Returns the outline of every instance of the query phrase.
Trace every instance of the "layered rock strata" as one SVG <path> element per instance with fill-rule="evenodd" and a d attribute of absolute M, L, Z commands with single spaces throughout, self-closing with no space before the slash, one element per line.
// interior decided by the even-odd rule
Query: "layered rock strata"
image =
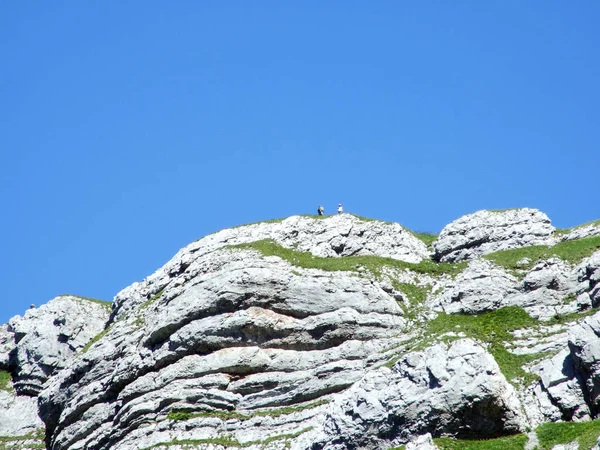
<path fill-rule="evenodd" d="M 560 252 L 503 268 L 491 252 L 541 244 L 550 246 L 560 240 L 546 216 L 536 210 L 477 212 L 446 227 L 434 246 L 439 263 L 430 260 L 426 245 L 403 227 L 342 214 L 322 219 L 299 216 L 276 222 L 249 225 L 215 233 L 185 247 L 153 275 L 121 291 L 115 298 L 110 318 L 103 305 L 72 297 L 59 298 L 0 327 L 0 368 L 10 372 L 10 386 L 0 394 L 0 424 L 20 449 L 39 446 L 42 418 L 47 449 L 197 449 L 302 450 L 388 449 L 405 444 L 407 449 L 436 449 L 437 438 L 486 439 L 529 432 L 531 450 L 537 445 L 535 428 L 544 422 L 593 420 L 600 414 L 600 325 L 596 308 L 600 293 L 600 251 L 594 251 L 595 238 L 575 242 L 579 258 L 561 259 Z M 506 311 L 515 312 L 522 324 L 516 329 Z"/>

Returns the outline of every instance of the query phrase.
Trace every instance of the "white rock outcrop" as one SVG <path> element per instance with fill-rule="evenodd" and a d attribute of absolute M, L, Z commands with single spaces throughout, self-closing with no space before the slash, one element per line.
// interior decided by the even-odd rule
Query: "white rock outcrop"
<path fill-rule="evenodd" d="M 246 420 L 226 421 L 203 432 L 196 429 L 186 432 L 189 422 L 173 429 L 165 420 L 171 410 L 184 410 L 192 413 L 242 411 L 250 416 L 256 408 L 291 406 L 313 401 L 347 388 L 361 377 L 370 359 L 377 361 L 376 355 L 406 324 L 396 300 L 370 280 L 344 272 L 324 272 L 313 269 L 299 269 L 276 257 L 263 257 L 254 250 L 220 249 L 195 259 L 186 269 L 189 279 L 185 284 L 171 283 L 154 302 L 112 323 L 106 336 L 70 367 L 62 371 L 40 397 L 41 413 L 52 436 L 53 449 L 109 446 L 116 449 L 136 445 L 153 445 L 175 439 L 208 439 L 221 430 L 240 442 L 259 441 L 269 436 L 293 433 L 312 425 L 311 419 L 283 418 L 268 433 Z M 215 423 L 219 418 L 203 418 Z"/>
<path fill-rule="evenodd" d="M 46 381 L 53 375 L 66 367 L 87 342 L 103 330 L 110 314 L 110 305 L 68 295 L 57 297 L 39 308 L 31 308 L 22 316 L 14 316 L 8 323 L 8 331 L 14 335 L 15 345 L 9 354 L 9 366 L 12 373 L 16 391 L 20 394 L 37 395 L 43 388 Z"/>
<path fill-rule="evenodd" d="M 493 251 L 558 241 L 549 220 L 537 210 L 524 209 L 501 212 L 480 211 L 448 225 L 436 243 L 437 259 L 450 261 L 469 260 L 467 264 L 442 265 L 430 260 L 425 244 L 399 225 L 366 220 L 345 214 L 322 218 L 297 216 L 281 221 L 249 225 L 215 233 L 188 245 L 151 276 L 117 293 L 111 312 L 102 304 L 75 297 L 60 297 L 0 327 L 0 380 L 11 379 L 0 392 L 0 436 L 14 448 L 40 448 L 44 429 L 46 445 L 53 450 L 163 450 L 243 448 L 250 450 L 385 450 L 402 445 L 411 450 L 436 450 L 435 437 L 486 439 L 529 431 L 528 449 L 536 448 L 535 428 L 546 421 L 584 421 L 600 417 L 600 313 L 593 313 L 600 302 L 600 251 L 585 250 L 578 261 L 563 261 L 557 255 L 508 270 L 480 256 Z M 347 260 L 329 260 L 325 271 L 321 259 L 370 254 L 353 265 Z M 524 328 L 515 330 L 509 312 L 517 313 Z M 496 336 L 498 320 L 506 321 L 506 331 Z M 497 316 L 493 312 L 508 305 L 514 307 Z"/>
<path fill-rule="evenodd" d="M 554 228 L 546 215 L 538 210 L 528 208 L 500 211 L 490 211 L 484 210 L 463 216 L 445 227 L 433 245 L 435 259 L 444 262 L 453 262 L 473 259 L 492 252 L 534 245 L 551 245 L 557 242 L 557 238 L 553 236 Z"/>
<path fill-rule="evenodd" d="M 465 270 L 458 275 L 454 281 L 437 295 L 432 296 L 427 303 L 430 308 L 450 314 L 476 314 L 494 310 L 509 305 L 508 296 L 516 294 L 519 283 L 516 277 L 489 261 L 481 259 L 470 261 Z"/>
<path fill-rule="evenodd" d="M 411 353 L 402 358 L 391 370 L 384 368 L 369 372 L 357 383 L 336 399 L 326 418 L 323 435 L 313 449 L 364 448 L 385 448 L 386 444 L 395 439 L 399 442 L 407 442 L 414 436 L 430 433 L 436 435 L 447 434 L 465 437 L 475 436 L 486 437 L 517 433 L 527 425 L 521 413 L 521 405 L 512 386 L 505 379 L 493 358 L 480 346 L 468 338 L 448 344 L 437 344 L 421 352 Z"/>
<path fill-rule="evenodd" d="M 22 316 L 15 316 L 5 325 L 0 328 L 0 369 L 11 376 L 11 380 L 4 390 L 0 390 L 0 436 L 17 448 L 39 448 L 40 442 L 39 434 L 43 435 L 44 425 L 38 414 L 38 404 L 37 395 L 43 388 L 48 379 L 69 365 L 86 343 L 101 331 L 109 317 L 109 305 L 72 296 L 62 296 L 54 299 L 39 308 L 31 308 Z"/>
<path fill-rule="evenodd" d="M 566 234 L 562 235 L 561 240 L 564 241 L 574 240 L 588 237 L 600 235 L 600 221 L 596 221 L 591 223 L 579 226 L 572 229 Z"/>
<path fill-rule="evenodd" d="M 140 283 L 136 283 L 117 294 L 114 301 L 115 306 L 114 315 L 118 316 L 136 307 L 169 284 L 188 282 L 186 270 L 192 262 L 222 247 L 236 245 L 269 239 L 286 248 L 310 253 L 318 257 L 360 256 L 373 255 L 417 263 L 429 257 L 429 251 L 424 243 L 399 224 L 362 219 L 350 214 L 339 214 L 322 218 L 306 216 L 293 216 L 281 221 L 257 223 L 223 230 L 205 237 L 183 248 L 166 264 Z"/>

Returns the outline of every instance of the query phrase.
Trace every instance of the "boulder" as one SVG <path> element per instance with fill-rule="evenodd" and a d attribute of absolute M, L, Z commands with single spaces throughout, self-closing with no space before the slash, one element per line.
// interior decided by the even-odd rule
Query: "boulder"
<path fill-rule="evenodd" d="M 14 347 L 2 356 L 0 360 L 8 360 L 8 366 L 13 375 L 16 393 L 36 396 L 50 377 L 70 364 L 80 350 L 95 336 L 102 331 L 109 316 L 110 304 L 94 301 L 72 296 L 60 296 L 39 308 L 31 308 L 22 316 L 16 316 L 9 320 L 5 333 L 13 334 Z"/>
<path fill-rule="evenodd" d="M 410 440 L 406 445 L 406 450 L 438 450 L 438 447 L 434 443 L 431 434 L 427 433 L 427 434 L 415 437 Z"/>
<path fill-rule="evenodd" d="M 412 436 L 430 433 L 435 436 L 447 434 L 463 437 L 477 436 L 481 438 L 517 433 L 526 426 L 521 413 L 521 407 L 514 390 L 501 373 L 494 359 L 480 346 L 470 339 L 462 339 L 449 344 L 437 344 L 422 351 L 407 354 L 391 370 L 384 367 L 367 373 L 361 380 L 337 398 L 327 413 L 323 434 L 313 449 L 351 448 L 385 448 L 390 445 L 409 441 Z"/>
<path fill-rule="evenodd" d="M 517 291 L 512 293 L 505 298 L 504 303 L 508 305 L 522 306 L 532 317 L 542 320 L 547 320 L 553 317 L 574 313 L 580 309 L 580 304 L 575 295 L 579 285 L 576 272 L 572 268 L 570 264 L 557 258 L 551 258 L 547 260 L 539 261 L 523 278 L 517 287 Z"/>
<path fill-rule="evenodd" d="M 579 283 L 578 288 L 578 302 L 588 307 L 598 307 L 600 304 L 600 251 L 596 251 L 587 259 L 577 266 L 576 271 L 577 279 Z"/>
<path fill-rule="evenodd" d="M 445 227 L 433 245 L 435 260 L 445 262 L 453 262 L 473 259 L 500 250 L 505 250 L 535 245 L 553 245 L 558 240 L 552 235 L 555 229 L 546 215 L 538 210 L 527 208 L 501 211 L 490 211 L 484 210 L 463 216 Z"/>
<path fill-rule="evenodd" d="M 514 276 L 487 260 L 478 259 L 470 262 L 466 269 L 462 272 L 437 295 L 430 298 L 427 303 L 432 309 L 450 314 L 458 313 L 465 314 L 476 314 L 494 310 L 507 305 L 509 296 L 517 293 L 518 280 Z"/>

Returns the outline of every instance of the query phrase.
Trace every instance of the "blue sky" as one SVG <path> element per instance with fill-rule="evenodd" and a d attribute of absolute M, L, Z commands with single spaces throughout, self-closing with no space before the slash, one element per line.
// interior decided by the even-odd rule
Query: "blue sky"
<path fill-rule="evenodd" d="M 64 292 L 110 300 L 120 289 L 151 274 L 181 247 L 206 234 L 233 225 L 315 211 L 320 203 L 331 213 L 340 201 L 348 212 L 401 223 L 415 230 L 437 232 L 457 217 L 481 209 L 533 206 L 547 213 L 557 227 L 568 227 L 599 218 L 598 189 L 600 102 L 600 4 L 596 1 L 472 1 L 404 2 L 308 1 L 304 2 L 242 1 L 3 2 L 0 6 L 0 146 L 2 152 L 0 237 L 2 300 L 0 323 Z"/>

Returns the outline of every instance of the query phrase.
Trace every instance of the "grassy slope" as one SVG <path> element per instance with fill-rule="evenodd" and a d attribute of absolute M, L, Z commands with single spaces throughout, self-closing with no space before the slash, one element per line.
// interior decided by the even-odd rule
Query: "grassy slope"
<path fill-rule="evenodd" d="M 553 246 L 533 246 L 501 251 L 489 254 L 484 257 L 509 270 L 529 270 L 539 261 L 553 257 L 557 257 L 572 264 L 576 264 L 593 253 L 600 248 L 600 236 L 594 236 L 575 240 L 561 242 Z M 526 263 L 520 264 L 518 262 L 527 257 L 530 261 Z"/>
<path fill-rule="evenodd" d="M 394 259 L 375 256 L 353 256 L 333 258 L 327 258 L 317 257 L 308 252 L 302 252 L 282 247 L 271 239 L 231 246 L 230 248 L 255 249 L 259 251 L 265 256 L 277 256 L 287 261 L 294 266 L 305 268 L 314 268 L 329 271 L 357 271 L 362 268 L 371 271 L 375 276 L 379 276 L 384 267 L 407 269 L 417 273 L 433 275 L 441 275 L 446 274 L 455 275 L 466 267 L 466 263 L 451 264 L 447 263 L 436 263 L 430 260 L 424 260 L 419 263 L 410 263 Z"/>
<path fill-rule="evenodd" d="M 9 371 L 0 371 L 0 390 L 9 391 L 7 392 L 12 392 L 12 387 L 11 383 L 12 377 Z"/>
<path fill-rule="evenodd" d="M 568 422 L 546 423 L 541 425 L 536 431 L 540 444 L 541 450 L 549 450 L 554 446 L 560 444 L 566 444 L 575 441 L 579 443 L 579 450 L 589 450 L 595 445 L 600 434 L 600 419 L 589 422 Z"/>
<path fill-rule="evenodd" d="M 459 440 L 448 438 L 440 438 L 434 439 L 434 442 L 440 450 L 523 450 L 528 439 L 525 435 L 520 434 L 518 435 L 486 440 Z"/>

